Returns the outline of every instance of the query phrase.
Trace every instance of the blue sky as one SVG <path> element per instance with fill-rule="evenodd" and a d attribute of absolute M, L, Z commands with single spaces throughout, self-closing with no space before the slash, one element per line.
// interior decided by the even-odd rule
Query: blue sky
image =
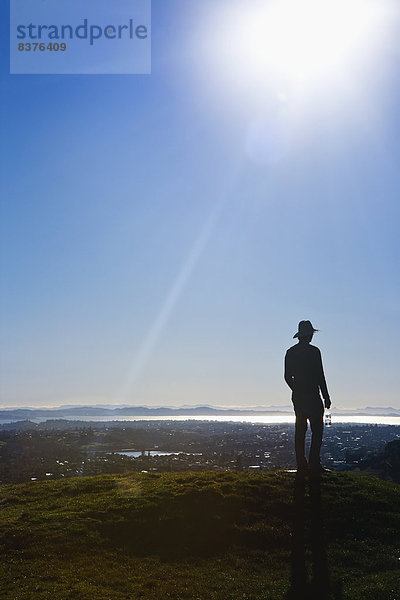
<path fill-rule="evenodd" d="M 398 356 L 400 301 L 398 222 L 400 181 L 400 107 L 398 18 L 376 52 L 337 89 L 324 83 L 307 97 L 267 84 L 256 94 L 245 73 L 235 73 L 234 65 L 222 66 L 196 50 L 197 39 L 212 34 L 203 28 L 213 3 L 188 0 L 152 0 L 152 75 L 64 76 L 8 75 L 7 6 L 1 4 L 1 118 L 2 124 L 1 277 L 1 406 L 31 406 L 82 403 L 122 403 L 156 405 L 208 404 L 249 406 L 287 404 L 291 397 L 282 379 L 283 358 L 301 319 L 310 319 L 320 331 L 313 340 L 321 349 L 334 407 L 400 406 Z"/>

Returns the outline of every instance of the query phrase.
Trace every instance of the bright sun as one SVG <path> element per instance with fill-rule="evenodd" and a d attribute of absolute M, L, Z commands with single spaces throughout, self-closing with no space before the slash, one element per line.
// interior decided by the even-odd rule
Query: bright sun
<path fill-rule="evenodd" d="M 249 44 L 243 51 L 248 53 L 249 62 L 260 61 L 268 69 L 275 70 L 291 77 L 302 80 L 308 80 L 327 72 L 331 72 L 346 66 L 346 60 L 351 60 L 371 33 L 373 27 L 375 12 L 372 5 L 362 0 L 281 0 L 272 4 L 260 14 L 253 16 L 253 24 L 249 23 Z"/>
<path fill-rule="evenodd" d="M 208 54 L 223 79 L 228 72 L 238 81 L 254 84 L 263 80 L 276 81 L 292 87 L 298 84 L 310 86 L 318 82 L 340 78 L 357 68 L 379 32 L 383 1 L 368 0 L 249 0 L 220 4 L 212 16 L 209 25 Z"/>

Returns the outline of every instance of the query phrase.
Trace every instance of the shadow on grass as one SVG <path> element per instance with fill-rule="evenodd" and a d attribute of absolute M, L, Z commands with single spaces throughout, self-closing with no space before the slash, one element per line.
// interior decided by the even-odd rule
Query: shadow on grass
<path fill-rule="evenodd" d="M 156 554 L 165 559 L 170 559 L 186 556 L 211 556 L 227 549 L 234 541 L 236 530 L 235 525 L 240 509 L 237 499 L 233 497 L 229 502 L 220 494 L 212 490 L 203 490 L 172 497 L 168 497 L 143 507 L 139 512 L 124 513 L 119 520 L 116 514 L 111 522 L 103 523 L 102 532 L 112 545 L 121 546 L 128 552 L 140 556 Z"/>
<path fill-rule="evenodd" d="M 290 587 L 284 600 L 343 600 L 342 585 L 340 581 L 332 583 L 330 573 L 327 555 L 323 522 L 323 517 L 321 493 L 321 479 L 309 481 L 309 499 L 306 495 L 306 483 L 304 478 L 296 477 L 295 482 L 293 500 L 294 512 L 292 536 L 291 572 Z M 311 558 L 311 578 L 308 573 L 306 557 L 310 550 Z"/>

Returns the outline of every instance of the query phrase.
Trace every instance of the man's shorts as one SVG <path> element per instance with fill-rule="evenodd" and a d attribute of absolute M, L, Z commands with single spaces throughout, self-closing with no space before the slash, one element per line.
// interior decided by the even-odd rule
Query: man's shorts
<path fill-rule="evenodd" d="M 324 408 L 321 398 L 297 398 L 292 400 L 296 416 L 297 416 L 309 419 L 311 418 L 314 419 L 323 418 Z"/>

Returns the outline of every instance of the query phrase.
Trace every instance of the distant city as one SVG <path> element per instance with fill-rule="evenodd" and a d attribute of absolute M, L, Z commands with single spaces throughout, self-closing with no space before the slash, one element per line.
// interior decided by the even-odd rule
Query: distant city
<path fill-rule="evenodd" d="M 162 420 L 142 420 L 113 422 L 53 419 L 37 423 L 22 421 L 0 425 L 0 483 L 15 483 L 108 473 L 141 472 L 260 470 L 291 469 L 295 468 L 294 449 L 294 425 L 286 423 L 270 424 L 222 421 L 179 420 L 173 418 Z M 321 455 L 323 464 L 334 471 L 353 470 L 400 483 L 400 426 L 371 424 L 367 425 L 338 423 L 326 427 Z"/>

